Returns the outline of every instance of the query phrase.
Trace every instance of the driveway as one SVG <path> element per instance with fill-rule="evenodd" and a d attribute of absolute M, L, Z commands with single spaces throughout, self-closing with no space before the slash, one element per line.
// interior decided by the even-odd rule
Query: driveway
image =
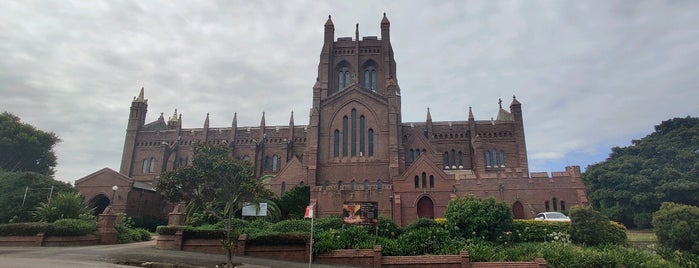
<path fill-rule="evenodd" d="M 92 267 L 120 267 L 131 268 L 145 262 L 156 262 L 182 265 L 179 267 L 213 267 L 226 261 L 225 255 L 155 249 L 155 240 L 150 241 L 126 244 L 77 247 L 0 247 L 0 267 L 13 267 L 38 268 L 49 267 L 53 268 Z M 239 267 L 251 268 L 268 267 L 284 267 L 297 268 L 308 267 L 308 263 L 290 262 L 255 258 L 234 256 L 234 262 L 239 263 Z M 335 266 L 313 264 L 312 267 L 322 268 L 339 267 Z"/>

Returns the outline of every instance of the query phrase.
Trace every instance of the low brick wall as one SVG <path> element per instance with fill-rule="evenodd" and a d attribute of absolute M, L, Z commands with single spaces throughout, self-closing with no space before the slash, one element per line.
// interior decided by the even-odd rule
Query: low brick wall
<path fill-rule="evenodd" d="M 100 244 L 100 235 L 71 236 L 46 236 L 42 233 L 35 236 L 0 236 L 0 246 L 50 246 L 54 247 L 67 246 L 84 246 Z"/>
<path fill-rule="evenodd" d="M 376 268 L 383 267 L 395 268 L 402 267 L 470 268 L 489 268 L 493 267 L 514 268 L 543 268 L 547 267 L 544 259 L 538 258 L 533 261 L 525 262 L 471 262 L 468 252 L 462 252 L 458 255 L 435 255 L 413 256 L 382 256 L 381 246 L 376 246 L 372 249 L 336 250 L 318 255 L 313 257 L 313 263 L 360 267 L 372 267 Z M 309 245 L 266 246 L 246 244 L 247 236 L 241 234 L 236 244 L 235 255 L 291 261 L 307 262 L 309 254 Z M 163 249 L 172 249 L 188 251 L 225 254 L 225 251 L 221 245 L 220 239 L 183 239 L 182 232 L 178 231 L 175 235 L 159 235 L 156 241 L 156 248 Z"/>

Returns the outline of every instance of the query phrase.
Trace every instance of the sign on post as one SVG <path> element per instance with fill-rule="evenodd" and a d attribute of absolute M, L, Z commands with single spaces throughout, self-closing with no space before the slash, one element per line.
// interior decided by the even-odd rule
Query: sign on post
<path fill-rule="evenodd" d="M 343 204 L 343 220 L 345 224 L 359 224 L 372 225 L 378 223 L 378 202 L 354 202 L 350 201 Z"/>

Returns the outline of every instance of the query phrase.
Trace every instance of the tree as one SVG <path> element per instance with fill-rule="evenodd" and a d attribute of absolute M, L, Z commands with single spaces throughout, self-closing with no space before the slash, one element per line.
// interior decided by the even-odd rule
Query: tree
<path fill-rule="evenodd" d="M 163 173 L 157 185 L 158 191 L 171 201 L 176 202 L 184 201 L 199 207 L 220 220 L 225 222 L 226 238 L 223 242 L 224 246 L 227 250 L 227 257 L 228 265 L 232 267 L 232 257 L 233 243 L 231 223 L 237 211 L 242 209 L 244 202 L 252 202 L 271 197 L 272 193 L 264 187 L 262 180 L 254 178 L 253 168 L 248 162 L 230 158 L 230 150 L 225 146 L 199 145 L 194 148 L 194 154 L 192 164 L 175 170 Z"/>
<path fill-rule="evenodd" d="M 591 246 L 610 244 L 625 244 L 627 240 L 626 231 L 623 227 L 613 223 L 606 216 L 599 212 L 594 210 L 590 207 L 584 207 L 574 206 L 570 211 L 571 226 L 570 235 L 571 240 L 575 243 Z"/>
<path fill-rule="evenodd" d="M 697 206 L 699 205 L 699 195 L 695 195 L 699 190 L 699 118 L 687 117 L 667 120 L 656 126 L 655 131 L 642 139 L 632 141 L 632 145 L 625 147 L 613 147 L 608 158 L 603 162 L 588 166 L 583 176 L 588 192 L 591 205 L 610 218 L 631 227 L 646 228 L 650 227 L 651 221 L 651 214 L 659 208 L 662 202 L 673 202 Z"/>
<path fill-rule="evenodd" d="M 511 210 L 507 204 L 501 201 L 497 201 L 492 197 L 481 199 L 472 195 L 457 199 L 451 200 L 448 204 L 445 213 L 449 229 L 456 230 L 465 238 L 480 238 L 491 241 L 494 241 L 506 231 L 510 231 L 513 224 L 513 216 Z"/>
<path fill-rule="evenodd" d="M 40 203 L 45 201 L 61 192 L 75 192 L 75 190 L 70 184 L 52 179 L 50 176 L 33 172 L 7 172 L 0 170 L 0 223 L 6 223 L 12 219 L 16 222 L 21 221 L 28 221 L 32 219 L 32 212 Z"/>
<path fill-rule="evenodd" d="M 52 132 L 45 132 L 37 129 L 33 126 L 21 122 L 20 118 L 8 112 L 3 112 L 0 116 L 0 169 L 11 172 L 20 171 L 30 171 L 48 175 L 54 175 L 57 159 L 52 148 L 61 140 Z"/>
<path fill-rule="evenodd" d="M 659 242 L 663 245 L 670 248 L 688 251 L 694 254 L 699 254 L 699 207 L 674 203 L 668 202 L 664 202 L 658 211 L 654 212 L 652 218 L 652 224 L 655 230 Z"/>
<path fill-rule="evenodd" d="M 301 219 L 304 215 L 306 206 L 310 203 L 310 187 L 306 185 L 300 185 L 295 187 L 294 187 L 289 191 L 283 194 L 280 199 L 278 203 L 284 217 L 284 218 L 297 219 Z"/>

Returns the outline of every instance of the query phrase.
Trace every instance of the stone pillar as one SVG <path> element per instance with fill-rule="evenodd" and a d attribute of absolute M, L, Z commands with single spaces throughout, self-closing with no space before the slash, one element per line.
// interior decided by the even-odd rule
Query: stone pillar
<path fill-rule="evenodd" d="M 240 256 L 245 256 L 245 251 L 247 235 L 245 234 L 241 234 L 238 238 L 235 250 L 235 255 Z"/>
<path fill-rule="evenodd" d="M 543 258 L 535 258 L 535 262 L 539 268 L 546 268 L 547 266 L 546 260 Z"/>
<path fill-rule="evenodd" d="M 118 234 L 115 228 L 116 223 L 117 219 L 117 215 L 112 212 L 111 206 L 108 206 L 103 213 L 99 215 L 98 219 L 98 231 L 100 235 L 100 242 L 103 244 L 116 244 L 118 240 Z"/>
<path fill-rule="evenodd" d="M 186 216 L 184 212 L 183 211 L 183 204 L 181 203 L 176 205 L 175 206 L 172 212 L 168 214 L 168 225 L 173 225 L 175 226 L 184 225 Z"/>
<path fill-rule="evenodd" d="M 373 266 L 374 268 L 378 268 L 382 267 L 382 249 L 381 245 L 375 245 L 373 249 Z"/>
<path fill-rule="evenodd" d="M 41 232 L 36 235 L 35 246 L 39 246 L 40 247 L 44 245 L 45 233 L 43 232 Z"/>
<path fill-rule="evenodd" d="M 466 251 L 462 251 L 460 252 L 461 262 L 461 267 L 464 268 L 470 268 L 471 266 L 470 257 L 468 252 Z"/>

